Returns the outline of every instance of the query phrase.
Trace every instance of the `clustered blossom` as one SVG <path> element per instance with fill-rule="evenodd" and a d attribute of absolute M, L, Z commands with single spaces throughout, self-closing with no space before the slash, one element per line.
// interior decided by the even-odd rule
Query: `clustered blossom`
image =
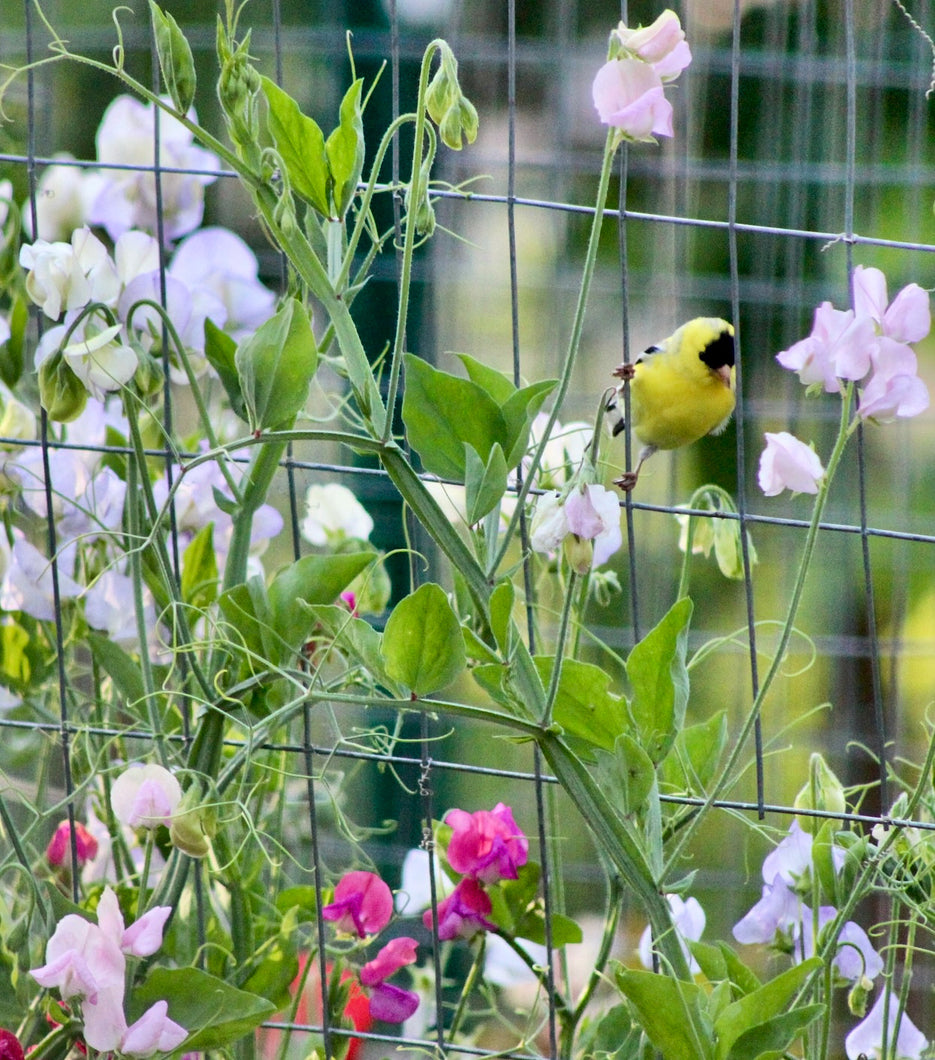
<path fill-rule="evenodd" d="M 437 933 L 439 939 L 470 938 L 481 931 L 494 929 L 495 925 L 489 920 L 493 902 L 483 887 L 496 885 L 502 879 L 518 879 L 518 870 L 527 863 L 528 855 L 528 840 L 516 824 L 509 806 L 499 802 L 492 811 L 469 812 L 454 808 L 444 817 L 444 824 L 451 829 L 446 854 L 451 869 L 462 877 L 453 891 L 437 905 Z M 423 915 L 423 924 L 431 931 L 433 924 L 433 912 L 430 908 Z"/>
<path fill-rule="evenodd" d="M 42 987 L 58 990 L 63 1001 L 75 1000 L 80 1004 L 84 1039 L 90 1048 L 103 1052 L 117 1051 L 130 1056 L 147 1057 L 156 1052 L 173 1052 L 188 1036 L 187 1030 L 169 1018 L 167 1002 L 158 1000 L 134 1023 L 128 1026 L 124 1010 L 126 956 L 150 957 L 161 947 L 164 927 L 172 911 L 169 906 L 155 907 L 126 928 L 116 895 L 110 887 L 105 887 L 98 904 L 96 925 L 78 914 L 68 914 L 60 920 L 46 947 L 46 964 L 29 972 Z"/>
<path fill-rule="evenodd" d="M 611 34 L 608 62 L 598 71 L 592 86 L 593 101 L 602 123 L 617 129 L 623 139 L 639 142 L 655 142 L 655 136 L 673 136 L 673 110 L 664 93 L 664 85 L 675 80 L 691 61 L 691 53 L 677 15 L 672 10 L 665 10 L 650 26 L 630 29 L 622 22 Z"/>
<path fill-rule="evenodd" d="M 578 485 L 565 492 L 556 491 L 541 495 L 537 500 L 530 529 L 530 544 L 535 551 L 553 555 L 562 545 L 573 571 L 582 575 L 604 564 L 622 546 L 622 532 L 620 522 L 620 504 L 617 495 L 599 484 Z"/>
<path fill-rule="evenodd" d="M 764 860 L 762 868 L 763 885 L 761 898 L 732 929 L 737 942 L 766 944 L 788 954 L 796 964 L 816 954 L 815 929 L 819 931 L 836 918 L 837 910 L 831 906 L 822 906 L 815 912 L 804 903 L 800 891 L 810 892 L 809 876 L 812 868 L 812 836 L 793 820 L 788 834 Z M 856 922 L 847 921 L 838 934 L 832 964 L 838 981 L 844 983 L 872 982 L 883 970 L 883 961 L 872 945 L 866 933 Z M 836 846 L 832 848 L 832 862 L 836 871 L 840 871 L 846 851 Z"/>
<path fill-rule="evenodd" d="M 364 939 L 380 933 L 388 925 L 393 913 L 393 899 L 389 888 L 380 877 L 369 871 L 358 870 L 346 873 L 335 887 L 333 901 L 322 908 L 322 918 L 333 923 L 338 932 Z M 407 936 L 400 936 L 391 940 L 381 948 L 376 957 L 359 970 L 358 981 L 369 997 L 369 1013 L 373 1018 L 392 1023 L 402 1023 L 414 1013 L 420 1001 L 417 994 L 386 981 L 401 968 L 416 961 L 417 940 Z"/>
<path fill-rule="evenodd" d="M 839 310 L 826 300 L 816 309 L 811 334 L 777 355 L 779 364 L 797 373 L 803 385 L 821 387 L 826 393 L 840 393 L 843 382 L 859 385 L 858 418 L 882 423 L 917 416 L 930 406 L 928 387 L 918 375 L 917 357 L 910 344 L 924 339 L 931 329 L 930 295 L 916 283 L 907 284 L 888 302 L 886 275 L 877 268 L 858 266 L 853 275 L 853 309 Z M 770 497 L 785 490 L 816 493 L 824 471 L 814 450 L 786 432 L 766 435 L 767 446 L 761 458 L 759 477 L 760 488 Z"/>

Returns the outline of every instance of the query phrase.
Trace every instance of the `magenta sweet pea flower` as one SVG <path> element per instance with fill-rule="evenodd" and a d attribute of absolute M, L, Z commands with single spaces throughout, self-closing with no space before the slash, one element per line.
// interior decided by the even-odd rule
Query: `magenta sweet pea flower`
<path fill-rule="evenodd" d="M 380 877 L 371 872 L 359 870 L 345 874 L 335 888 L 333 901 L 322 909 L 323 918 L 333 922 L 339 932 L 361 938 L 378 933 L 388 924 L 393 912 L 393 901 L 390 888 Z"/>
<path fill-rule="evenodd" d="M 438 938 L 443 941 L 459 937 L 469 939 L 480 931 L 493 929 L 497 926 L 487 918 L 492 909 L 492 902 L 477 880 L 467 877 L 460 881 L 453 892 L 437 906 L 438 928 Z M 433 921 L 431 908 L 423 914 L 423 923 L 427 929 L 431 931 Z"/>
<path fill-rule="evenodd" d="M 517 870 L 526 863 L 528 854 L 528 841 L 516 824 L 510 807 L 499 802 L 492 811 L 479 811 L 472 813 L 458 809 L 450 810 L 443 821 L 453 829 L 447 851 L 448 861 L 454 871 L 492 885 L 502 879 L 517 879 Z"/>
<path fill-rule="evenodd" d="M 402 967 L 416 961 L 417 941 L 410 937 L 398 937 L 393 939 L 380 950 L 376 957 L 362 968 L 359 975 L 360 983 L 368 989 L 370 997 L 370 1013 L 376 1019 L 392 1023 L 402 1023 L 414 1013 L 419 1003 L 419 996 L 415 993 L 385 982 L 392 975 Z"/>
<path fill-rule="evenodd" d="M 758 480 L 761 490 L 768 496 L 774 496 L 786 489 L 796 493 L 817 493 L 819 484 L 824 474 L 824 470 L 818 457 L 813 449 L 787 432 L 770 433 L 765 433 L 766 447 L 761 455 L 759 467 Z"/>
<path fill-rule="evenodd" d="M 24 1052 L 21 1044 L 16 1036 L 10 1031 L 0 1027 L 0 1060 L 24 1060 Z"/>
<path fill-rule="evenodd" d="M 56 867 L 63 865 L 71 856 L 71 839 L 72 829 L 69 821 L 63 821 L 57 828 L 47 848 L 46 855 L 47 860 L 51 866 Z M 76 855 L 79 867 L 83 865 L 88 861 L 93 860 L 98 850 L 98 841 L 81 822 L 76 822 L 74 827 Z"/>

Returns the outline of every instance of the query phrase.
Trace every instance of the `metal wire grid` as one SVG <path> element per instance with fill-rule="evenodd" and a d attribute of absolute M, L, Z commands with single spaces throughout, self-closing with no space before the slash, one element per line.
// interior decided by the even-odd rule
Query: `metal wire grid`
<path fill-rule="evenodd" d="M 872 203 L 896 186 L 905 194 L 907 227 L 928 210 L 924 181 L 932 173 L 926 134 L 929 124 L 923 100 L 928 77 L 924 48 L 888 4 L 855 7 L 855 0 L 843 0 L 840 38 L 819 39 L 820 10 L 813 3 L 765 5 L 742 21 L 739 5 L 733 5 L 726 36 L 714 36 L 694 50 L 702 89 L 685 88 L 678 115 L 686 136 L 660 154 L 629 152 L 621 160 L 619 209 L 609 217 L 617 226 L 617 266 L 608 265 L 598 277 L 591 315 L 602 321 L 592 337 L 596 348 L 607 348 L 607 334 L 616 335 L 617 352 L 625 358 L 633 344 L 642 342 L 640 315 L 652 301 L 651 285 L 665 287 L 667 306 L 726 305 L 739 328 L 740 356 L 734 482 L 741 525 L 756 534 L 763 528 L 794 541 L 808 522 L 795 514 L 772 515 L 750 484 L 761 422 L 785 415 L 810 422 L 796 408 L 791 387 L 781 396 L 774 395 L 775 375 L 766 382 L 766 355 L 800 336 L 805 315 L 820 298 L 829 297 L 827 278 L 816 274 L 814 249 L 843 245 L 845 260 L 835 267 L 837 291 L 844 290 L 857 248 L 873 248 L 892 261 L 909 259 L 925 286 L 933 249 L 931 224 L 921 222 L 906 236 L 881 235 L 854 222 L 859 188 Z M 582 84 L 578 30 L 585 15 L 569 0 L 540 5 L 551 35 L 518 37 L 516 4 L 509 0 L 504 19 L 493 18 L 494 30 L 478 32 L 469 14 L 450 16 L 445 32 L 459 55 L 468 80 L 492 74 L 505 88 L 505 142 L 480 144 L 482 157 L 506 183 L 500 191 L 474 193 L 467 204 L 452 193 L 451 216 L 471 224 L 482 211 L 496 211 L 495 223 L 506 229 L 508 347 L 514 376 L 547 374 L 538 363 L 530 373 L 528 329 L 522 303 L 530 288 L 524 282 L 523 225 L 558 222 L 560 232 L 573 247 L 576 219 L 589 215 L 590 184 L 596 171 L 596 136 L 582 149 L 577 122 L 581 108 L 563 88 Z M 907 583 L 915 561 L 906 558 L 905 549 L 931 548 L 935 535 L 924 531 L 926 512 L 907 512 L 899 502 L 884 514 L 896 524 L 888 527 L 868 514 L 868 443 L 861 437 L 847 495 L 821 529 L 824 536 L 859 542 L 863 622 L 858 633 L 833 635 L 818 642 L 823 654 L 868 663 L 873 725 L 866 731 L 874 751 L 885 761 L 887 701 L 893 726 L 898 695 L 896 664 L 906 647 L 900 630 L 909 606 Z M 542 866 L 556 823 L 547 819 L 543 790 L 551 781 L 535 758 L 520 769 L 474 763 L 462 742 L 453 755 L 438 754 L 438 728 L 422 718 L 418 755 L 387 754 L 317 743 L 308 717 L 304 743 L 275 746 L 303 761 L 316 882 L 326 861 L 317 813 L 315 785 L 329 762 L 361 760 L 414 769 L 418 776 L 417 815 L 424 825 L 444 810 L 432 788 L 446 772 L 532 786 Z M 687 508 L 676 504 L 681 481 L 672 469 L 660 500 L 628 498 L 625 509 L 628 543 L 627 621 L 600 627 L 625 645 L 637 639 L 658 615 L 658 561 L 645 542 L 659 532 L 660 520 Z M 786 83 L 786 63 L 793 61 L 798 78 L 792 102 L 792 134 L 805 162 L 769 158 L 773 130 L 768 119 L 756 126 L 767 160 L 753 161 L 744 123 L 747 90 L 754 91 L 758 78 Z M 885 92 L 907 89 L 910 102 L 905 158 L 895 165 L 868 160 L 858 97 L 870 87 L 880 91 L 874 104 L 880 110 Z M 334 56 L 343 52 L 342 26 L 285 26 L 279 4 L 272 0 L 267 42 L 279 78 L 289 80 L 282 61 L 300 44 Z M 26 152 L 0 154 L 0 166 L 26 171 L 33 202 L 38 169 L 51 161 L 51 152 L 38 148 L 38 136 L 56 106 L 53 92 L 37 93 L 37 80 L 30 78 L 26 104 L 28 139 Z M 105 736 L 117 734 L 85 724 L 69 716 L 66 674 L 59 627 L 60 720 L 53 726 L 0 717 L 0 728 L 12 732 L 25 729 L 54 733 L 60 743 L 64 791 L 72 795 L 70 748 L 76 732 Z M 357 31 L 356 54 L 390 55 L 393 114 L 400 112 L 400 67 L 418 51 L 389 0 L 387 31 L 375 34 Z M 550 129 L 552 149 L 530 148 L 522 104 L 517 102 L 517 79 L 536 83 L 538 63 L 554 73 L 545 96 L 556 119 Z M 357 482 L 382 480 L 381 472 L 330 460 L 291 458 L 286 461 L 286 503 L 291 514 L 293 551 L 298 554 L 299 481 L 310 472 L 354 476 Z M 736 676 L 733 687 L 747 699 L 757 689 L 757 624 L 762 594 L 748 556 L 742 603 L 748 645 L 745 677 Z M 775 813 L 780 829 L 791 808 L 784 799 L 771 798 L 760 743 L 756 755 L 757 785 L 750 798 L 718 800 L 723 811 L 756 817 Z M 872 553 L 873 542 L 899 542 L 905 550 L 886 573 L 893 583 L 890 634 L 881 642 L 876 618 L 880 604 L 874 593 L 879 570 Z M 727 79 L 728 91 L 717 96 L 725 107 L 717 130 L 727 137 L 706 157 L 707 135 L 692 107 L 705 111 L 703 94 L 720 79 Z M 602 354 L 599 368 L 583 370 L 578 400 L 568 414 L 590 414 L 608 367 Z M 564 265 L 560 255 L 543 282 L 560 293 L 548 325 L 554 326 L 564 309 L 577 265 Z M 1 48 L 36 56 L 35 26 L 26 0 L 21 41 L 15 28 Z M 643 188 L 639 199 L 650 200 L 650 208 L 635 208 L 627 192 L 647 177 L 659 178 L 665 193 L 654 200 Z M 723 242 L 720 267 L 696 270 L 691 259 L 712 246 L 711 234 Z M 707 182 L 725 192 L 722 211 L 699 210 L 699 188 Z M 819 89 L 841 93 L 843 121 L 826 108 L 823 125 L 817 114 Z M 843 149 L 838 158 L 809 158 L 809 146 L 819 134 Z M 435 250 L 420 272 L 427 281 L 434 272 L 444 273 L 444 256 L 457 256 L 446 246 Z M 451 1045 L 439 1020 L 434 1039 L 438 1049 L 485 1055 L 484 1048 Z M 762 247 L 774 273 L 750 267 L 748 244 Z M 470 154 L 449 163 L 453 180 L 479 168 Z M 878 813 L 887 812 L 886 770 L 876 769 Z M 923 475 L 901 470 L 895 497 L 925 480 Z M 764 210 L 751 209 L 745 185 L 754 181 Z M 456 332 L 468 333 L 463 305 L 452 314 Z M 630 22 L 649 21 L 654 14 L 632 6 Z M 929 25 L 929 5 L 923 2 L 913 16 L 923 25 Z M 336 1029 L 326 1026 L 304 1027 L 324 1034 L 326 1052 Z M 587 51 L 588 71 L 601 60 L 601 45 Z M 54 444 L 44 423 L 40 444 L 46 457 Z M 549 1052 L 555 1053 L 555 1012 L 549 1016 Z M 909 42 L 902 61 L 894 60 L 894 41 Z M 442 1011 L 441 969 L 436 966 L 437 1006 Z M 662 249 L 648 255 L 641 241 L 662 242 Z M 868 824 L 885 818 L 869 812 L 853 818 Z M 553 881 L 543 877 L 545 900 L 551 904 Z M 146 742 L 151 734 L 120 732 L 121 736 Z M 804 186 L 816 190 L 822 206 L 818 211 Z M 455 269 L 444 285 L 457 284 L 464 274 Z M 865 19 L 876 20 L 871 48 Z M 608 10 L 603 34 L 619 14 Z M 54 528 L 50 517 L 50 552 L 55 553 Z M 526 183 L 546 193 L 523 194 Z M 788 560 L 795 545 L 780 543 Z M 766 326 L 758 328 L 754 313 L 766 318 Z M 773 207 L 783 223 L 768 221 Z M 355 1032 L 355 1037 L 398 1041 Z M 74 820 L 74 803 L 68 799 L 69 819 Z M 684 18 L 691 32 L 693 10 Z M 761 329 L 770 341 L 757 343 Z M 412 347 L 427 339 L 413 335 Z M 816 215 L 831 224 L 812 223 Z M 749 47 L 751 35 L 761 47 Z"/>

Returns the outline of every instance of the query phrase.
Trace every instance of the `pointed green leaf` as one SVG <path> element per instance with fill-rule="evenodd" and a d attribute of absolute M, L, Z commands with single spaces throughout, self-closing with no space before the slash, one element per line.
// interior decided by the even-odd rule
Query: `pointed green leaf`
<path fill-rule="evenodd" d="M 209 607 L 216 597 L 218 582 L 218 568 L 213 545 L 214 524 L 210 523 L 199 531 L 186 548 L 184 552 L 180 587 L 183 601 L 193 607 L 201 609 Z"/>
<path fill-rule="evenodd" d="M 466 353 L 458 353 L 458 357 L 464 365 L 470 380 L 483 389 L 493 400 L 499 406 L 503 406 L 518 390 L 511 380 L 503 373 L 481 362 Z"/>
<path fill-rule="evenodd" d="M 702 794 L 713 778 L 727 742 L 726 712 L 720 711 L 707 721 L 684 728 L 678 733 L 672 751 L 660 765 L 660 785 L 665 793 Z"/>
<path fill-rule="evenodd" d="M 219 1049 L 236 1041 L 252 1031 L 275 1012 L 275 1006 L 265 999 L 234 987 L 220 979 L 194 968 L 169 969 L 157 967 L 133 994 L 129 1019 L 135 1019 L 153 1003 L 160 1000 L 168 1001 L 168 1017 L 193 1032 L 184 1044 L 186 1051 L 202 1051 Z"/>
<path fill-rule="evenodd" d="M 277 573 L 268 589 L 272 626 L 290 649 L 297 650 L 305 641 L 315 621 L 309 605 L 332 604 L 351 581 L 377 558 L 373 550 L 332 555 L 311 555 L 303 557 Z"/>
<path fill-rule="evenodd" d="M 500 409 L 506 428 L 506 435 L 503 443 L 508 466 L 512 468 L 517 465 L 524 455 L 528 446 L 529 433 L 533 420 L 544 402 L 556 385 L 557 380 L 545 380 L 517 391 Z"/>
<path fill-rule="evenodd" d="M 237 348 L 235 362 L 252 430 L 259 431 L 290 427 L 307 400 L 309 385 L 317 366 L 318 352 L 308 315 L 303 305 L 295 299 L 289 297 L 275 315 L 260 326 L 254 334 Z"/>
<path fill-rule="evenodd" d="M 328 190 L 329 174 L 324 135 L 316 122 L 302 113 L 297 103 L 271 80 L 262 76 L 262 87 L 268 103 L 268 128 L 287 172 L 293 190 L 310 204 L 324 217 L 330 216 Z"/>
<path fill-rule="evenodd" d="M 87 634 L 88 645 L 96 662 L 110 677 L 120 694 L 131 708 L 144 700 L 146 693 L 140 666 L 125 650 L 105 635 L 89 630 Z"/>
<path fill-rule="evenodd" d="M 322 629 L 324 643 L 333 642 L 340 651 L 364 667 L 374 679 L 395 694 L 399 691 L 386 672 L 381 649 L 383 635 L 364 620 L 351 617 L 345 607 L 334 605 L 320 606 L 310 608 L 310 616 Z"/>
<path fill-rule="evenodd" d="M 15 295 L 8 316 L 10 336 L 5 344 L 0 344 L 0 378 L 10 389 L 14 388 L 22 375 L 24 364 L 24 344 L 29 317 L 28 304 L 21 295 Z"/>
<path fill-rule="evenodd" d="M 643 806 L 654 787 L 655 771 L 650 758 L 633 738 L 624 733 L 617 737 L 612 754 L 599 748 L 596 752 L 596 779 L 616 807 L 625 815 L 637 813 Z"/>
<path fill-rule="evenodd" d="M 733 1052 L 733 1046 L 743 1035 L 780 1015 L 810 975 L 822 966 L 821 959 L 813 957 L 787 970 L 727 1007 L 717 1018 L 714 1025 L 717 1042 L 716 1060 L 740 1060 Z"/>
<path fill-rule="evenodd" d="M 713 1060 L 714 1049 L 710 1030 L 703 1015 L 704 994 L 700 987 L 691 982 L 674 979 L 666 975 L 632 969 L 622 969 L 617 972 L 616 981 L 619 988 L 635 1007 L 644 1030 L 654 1045 L 667 1060 Z"/>
<path fill-rule="evenodd" d="M 771 1018 L 743 1033 L 734 1043 L 727 1055 L 727 1060 L 780 1060 L 789 1055 L 788 1049 L 807 1029 L 814 1022 L 824 1015 L 826 1006 L 822 1004 L 813 1004 L 800 1007 Z"/>
<path fill-rule="evenodd" d="M 265 586 L 260 578 L 254 577 L 225 591 L 218 599 L 218 607 L 231 628 L 226 633 L 233 649 L 241 649 L 260 658 L 278 658 L 279 652 L 275 644 L 270 625 L 269 603 Z"/>
<path fill-rule="evenodd" d="M 325 148 L 330 174 L 331 197 L 335 216 L 343 219 L 354 197 L 363 167 L 365 149 L 360 100 L 363 83 L 363 79 L 356 79 L 345 94 L 340 107 L 339 124 L 328 137 Z"/>
<path fill-rule="evenodd" d="M 598 666 L 575 659 L 564 659 L 553 711 L 553 720 L 565 730 L 566 736 L 576 737 L 587 742 L 591 748 L 577 746 L 580 752 L 592 758 L 594 745 L 613 752 L 618 735 L 631 727 L 626 708 L 626 700 L 610 691 L 610 676 Z M 536 656 L 534 661 L 544 687 L 549 687 L 554 660 L 553 656 Z"/>
<path fill-rule="evenodd" d="M 685 664 L 689 622 L 692 610 L 692 601 L 685 596 L 677 602 L 655 628 L 633 647 L 627 662 L 627 673 L 633 693 L 630 710 L 641 744 L 656 765 L 664 759 L 683 725 L 689 692 L 688 672 Z"/>
<path fill-rule="evenodd" d="M 500 651 L 505 657 L 509 657 L 510 647 L 510 632 L 512 628 L 512 615 L 515 597 L 515 589 L 513 583 L 509 579 L 505 579 L 496 586 L 490 596 L 489 607 L 491 631 Z"/>
<path fill-rule="evenodd" d="M 419 454 L 426 469 L 440 476 L 463 481 L 465 473 L 465 444 L 470 445 L 485 462 L 492 447 L 504 435 L 504 424 L 497 405 L 483 389 L 473 382 L 436 369 L 417 357 L 407 354 L 405 358 L 406 382 L 402 412 L 410 443 Z"/>
<path fill-rule="evenodd" d="M 486 466 L 472 446 L 465 444 L 465 466 L 466 512 L 468 524 L 474 525 L 498 505 L 506 491 L 507 485 L 507 466 L 500 443 L 494 443 L 487 460 Z"/>
<path fill-rule="evenodd" d="M 210 318 L 206 318 L 204 326 L 205 340 L 205 357 L 217 373 L 228 397 L 233 412 L 242 420 L 248 421 L 246 406 L 235 362 L 235 356 L 237 345 L 234 339 L 216 326 Z"/>
<path fill-rule="evenodd" d="M 196 75 L 191 47 L 173 16 L 161 10 L 153 0 L 149 0 L 154 37 L 159 63 L 166 89 L 177 110 L 186 115 L 194 100 L 196 88 Z"/>
<path fill-rule="evenodd" d="M 442 588 L 434 583 L 427 583 L 398 603 L 385 624 L 382 649 L 388 675 L 417 696 L 424 696 L 451 683 L 464 669 L 466 662 L 459 622 Z"/>

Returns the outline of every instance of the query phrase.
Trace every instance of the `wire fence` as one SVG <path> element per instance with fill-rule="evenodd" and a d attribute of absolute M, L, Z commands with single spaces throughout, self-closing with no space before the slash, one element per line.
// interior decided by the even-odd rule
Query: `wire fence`
<path fill-rule="evenodd" d="M 614 368 L 694 315 L 726 316 L 738 330 L 736 424 L 724 435 L 652 461 L 624 505 L 625 547 L 614 562 L 622 591 L 588 613 L 591 631 L 623 654 L 653 626 L 672 603 L 681 563 L 675 514 L 737 520 L 755 547 L 739 583 L 724 580 L 713 564 L 694 566 L 692 648 L 722 637 L 725 649 L 693 670 L 691 712 L 700 721 L 723 709 L 736 727 L 771 657 L 810 514 L 808 498 L 764 498 L 755 481 L 764 430 L 793 430 L 825 452 L 838 424 L 836 407 L 810 400 L 773 356 L 806 334 L 821 300 L 845 306 L 854 265 L 878 265 L 894 290 L 913 280 L 930 289 L 935 243 L 932 79 L 931 5 L 845 0 L 717 4 L 696 0 L 679 11 L 693 48 L 691 72 L 674 95 L 676 135 L 671 142 L 622 152 L 603 233 L 580 361 L 561 421 L 593 420 Z M 644 4 L 494 3 L 483 0 L 328 4 L 255 0 L 244 10 L 257 63 L 314 115 L 334 113 L 349 78 L 345 32 L 350 28 L 357 74 L 369 78 L 387 63 L 367 114 L 368 132 L 405 110 L 422 47 L 436 34 L 450 41 L 482 123 L 476 145 L 442 157 L 437 209 L 440 232 L 417 261 L 408 349 L 437 364 L 463 350 L 525 381 L 554 375 L 572 316 L 604 135 L 591 108 L 590 79 L 605 56 L 607 30 L 620 18 L 647 23 L 658 13 Z M 821 751 L 849 787 L 866 789 L 851 820 L 868 828 L 886 819 L 896 792 L 887 767 L 923 758 L 935 668 L 933 420 L 929 414 L 909 423 L 862 427 L 833 490 L 784 679 L 772 693 L 743 782 L 719 807 L 695 860 L 714 935 L 724 935 L 758 890 L 755 855 L 787 828 L 810 751 Z M 551 812 L 543 793 L 553 780 L 528 745 L 495 741 L 475 726 L 440 718 L 382 719 L 338 707 L 307 719 L 303 741 L 263 742 L 281 758 L 308 841 L 296 857 L 319 878 L 343 864 L 357 841 L 396 885 L 404 856 L 449 806 L 498 800 L 508 785 L 517 818 L 537 841 L 542 866 L 554 847 L 564 880 L 543 877 L 545 900 L 586 916 L 603 879 L 591 843 L 568 804 Z M 22 795 L 17 826 L 40 851 L 60 811 L 72 820 L 86 793 L 75 781 L 92 749 L 117 738 L 147 746 L 152 731 L 95 724 L 82 675 L 65 671 L 67 630 L 58 620 L 59 715 L 40 718 L 11 709 L 0 715 L 4 784 Z M 0 169 L 34 226 L 39 179 L 51 164 L 101 169 L 92 140 L 100 115 L 118 88 L 79 66 L 38 67 L 7 96 L 8 123 L 0 131 Z M 267 568 L 300 554 L 300 509 L 307 484 L 334 480 L 349 484 L 377 520 L 373 541 L 390 554 L 394 599 L 422 574 L 403 553 L 414 532 L 385 473 L 343 453 L 294 447 L 283 462 L 273 496 L 288 525 L 271 546 Z M 255 247 L 266 283 L 280 288 L 283 272 L 230 173 L 222 171 L 207 193 L 207 221 L 231 227 Z M 398 259 L 388 250 L 355 310 L 370 352 L 377 354 L 394 331 Z M 46 5 L 49 20 L 75 49 L 108 54 L 114 38 L 109 3 Z M 48 36 L 29 1 L 0 11 L 0 62 L 12 66 L 44 56 Z M 515 1055 L 493 1028 L 473 1046 L 451 1045 L 441 1020 L 433 1031 L 403 1039 L 355 1032 L 363 1040 L 478 1055 Z M 120 19 L 129 66 L 159 88 L 148 20 L 139 11 Z M 214 5 L 178 4 L 176 13 L 205 71 L 213 61 Z M 704 482 L 716 482 L 736 497 L 737 513 L 692 510 L 688 497 Z M 46 468 L 56 449 L 80 448 L 119 460 L 122 446 L 59 442 L 44 420 L 37 447 Z M 36 747 L 58 750 L 49 785 L 34 773 Z M 197 104 L 204 125 L 221 128 L 216 102 L 201 92 Z M 188 412 L 177 392 L 165 406 L 169 432 Z M 326 1037 L 344 1034 L 312 1018 L 290 1026 Z M 935 386 L 931 343 L 919 347 L 921 375 Z M 556 1054 L 554 1011 L 535 1047 Z M 622 439 L 606 457 L 617 469 L 633 464 Z M 642 925 L 630 914 L 621 948 L 631 953 Z M 180 454 L 155 443 L 147 452 L 169 467 Z M 932 967 L 919 962 L 913 989 L 931 986 Z M 438 1009 L 451 1001 L 436 966 Z M 397 147 L 386 180 L 399 178 Z M 49 804 L 32 803 L 41 786 Z"/>

